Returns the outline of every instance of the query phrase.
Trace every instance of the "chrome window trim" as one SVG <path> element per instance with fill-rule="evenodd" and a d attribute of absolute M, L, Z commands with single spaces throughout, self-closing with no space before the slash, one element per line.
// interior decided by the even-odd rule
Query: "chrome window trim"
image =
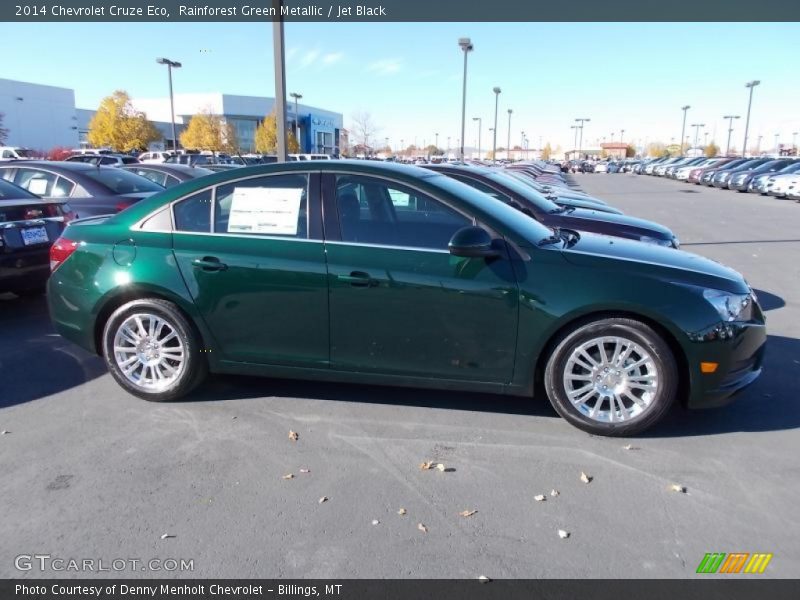
<path fill-rule="evenodd" d="M 251 175 L 233 180 L 213 184 L 200 188 L 155 209 L 129 227 L 130 231 L 141 230 L 143 224 L 150 218 L 165 208 L 169 209 L 172 230 L 146 230 L 150 232 L 180 234 L 186 234 L 230 236 L 249 238 L 258 237 L 266 239 L 293 239 L 297 241 L 322 241 L 309 239 L 287 238 L 275 236 L 263 236 L 259 234 L 244 235 L 210 232 L 184 232 L 175 229 L 174 208 L 176 204 L 197 194 L 211 190 L 210 230 L 214 224 L 216 200 L 216 188 L 220 186 L 247 180 L 279 175 L 304 175 L 308 178 L 307 187 L 307 193 L 310 194 L 310 175 L 321 173 L 316 170 L 302 171 L 289 170 L 266 174 Z"/>
<path fill-rule="evenodd" d="M 432 248 L 390 245 L 367 243 L 357 242 L 325 241 L 325 244 L 343 246 L 350 246 L 398 250 L 435 253 L 444 254 L 450 254 L 450 250 L 444 250 Z"/>

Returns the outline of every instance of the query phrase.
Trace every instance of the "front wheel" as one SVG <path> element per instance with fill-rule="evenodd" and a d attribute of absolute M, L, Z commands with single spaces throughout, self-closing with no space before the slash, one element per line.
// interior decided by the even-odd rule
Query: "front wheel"
<path fill-rule="evenodd" d="M 545 387 L 551 403 L 557 412 L 570 423 L 589 433 L 608 436 L 623 436 L 637 434 L 652 426 L 663 417 L 675 401 L 678 385 L 678 370 L 671 350 L 662 337 L 646 324 L 630 318 L 607 318 L 584 324 L 565 334 L 557 344 L 548 361 L 545 371 Z"/>
<path fill-rule="evenodd" d="M 103 339 L 104 356 L 110 372 L 117 382 L 128 391 L 141 398 L 151 401 L 168 401 L 184 396 L 202 382 L 208 371 L 207 362 L 201 352 L 200 338 L 191 324 L 173 303 L 154 298 L 131 301 L 118 308 L 109 318 L 104 328 Z"/>

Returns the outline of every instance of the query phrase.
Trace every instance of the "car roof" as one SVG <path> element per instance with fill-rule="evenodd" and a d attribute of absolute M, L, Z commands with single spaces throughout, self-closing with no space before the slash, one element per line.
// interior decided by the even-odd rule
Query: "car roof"
<path fill-rule="evenodd" d="M 46 169 L 51 169 L 55 171 L 74 172 L 86 172 L 98 169 L 111 169 L 114 167 L 108 167 L 75 161 L 50 161 L 29 160 L 22 162 L 11 162 L 1 166 L 12 166 L 20 168 L 25 167 L 38 167 Z"/>

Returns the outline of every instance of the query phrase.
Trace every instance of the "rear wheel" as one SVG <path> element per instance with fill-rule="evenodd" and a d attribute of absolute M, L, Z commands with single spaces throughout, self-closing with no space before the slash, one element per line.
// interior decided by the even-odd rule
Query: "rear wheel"
<path fill-rule="evenodd" d="M 668 345 L 654 330 L 642 322 L 626 318 L 606 318 L 582 325 L 563 335 L 548 361 L 545 372 L 545 385 L 548 396 L 556 411 L 573 425 L 592 434 L 612 436 L 621 436 L 637 434 L 652 426 L 663 417 L 675 401 L 678 385 L 678 371 L 674 357 Z"/>
<path fill-rule="evenodd" d="M 160 299 L 140 299 L 128 303 L 118 308 L 109 318 L 104 328 L 103 345 L 105 360 L 112 375 L 121 386 L 136 396 L 151 401 L 169 401 L 185 395 L 202 382 L 208 371 L 207 362 L 201 352 L 200 338 L 191 324 L 174 304 Z"/>

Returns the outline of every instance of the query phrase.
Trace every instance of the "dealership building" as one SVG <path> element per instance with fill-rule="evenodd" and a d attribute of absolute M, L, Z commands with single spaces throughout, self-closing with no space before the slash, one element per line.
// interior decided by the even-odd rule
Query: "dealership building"
<path fill-rule="evenodd" d="M 203 94 L 175 94 L 174 99 L 176 123 L 186 126 L 193 115 L 204 112 L 222 116 L 226 122 L 233 125 L 240 148 L 246 152 L 255 151 L 254 143 L 256 126 L 275 109 L 275 98 L 236 95 L 217 93 L 205 93 Z M 341 143 L 341 134 L 343 127 L 343 115 L 338 113 L 298 103 L 296 112 L 294 102 L 288 102 L 287 107 L 287 125 L 293 129 L 297 127 L 301 152 L 321 153 L 338 156 Z M 165 123 L 170 121 L 170 101 L 168 96 L 163 98 L 147 99 L 133 98 L 132 102 L 135 108 L 147 114 L 150 120 Z M 164 137 L 170 140 L 171 133 Z"/>
<path fill-rule="evenodd" d="M 74 89 L 4 79 L 0 79 L 0 112 L 3 116 L 2 127 L 8 131 L 5 145 L 25 147 L 45 151 L 57 147 L 77 148 L 90 146 L 86 139 L 94 110 L 76 108 Z M 244 152 L 254 151 L 255 130 L 259 122 L 274 110 L 275 98 L 210 93 L 197 94 L 178 94 L 174 96 L 176 128 L 178 136 L 194 114 L 209 112 L 221 116 L 234 127 L 239 145 Z M 344 140 L 342 114 L 302 104 L 287 102 L 287 125 L 293 129 L 297 128 L 301 151 L 337 155 Z M 132 103 L 136 109 L 144 112 L 162 134 L 165 139 L 153 147 L 171 147 L 171 127 L 170 100 L 167 96 L 162 98 L 133 98 Z"/>

